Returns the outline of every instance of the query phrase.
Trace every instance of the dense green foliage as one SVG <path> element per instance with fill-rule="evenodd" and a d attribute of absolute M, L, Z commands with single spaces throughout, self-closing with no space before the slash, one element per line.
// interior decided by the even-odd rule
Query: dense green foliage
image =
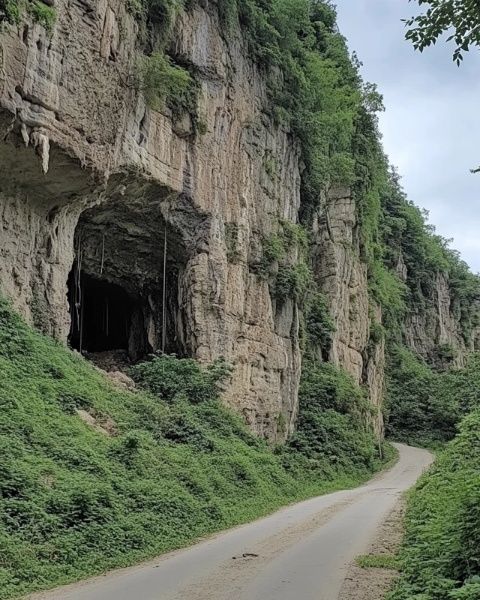
<path fill-rule="evenodd" d="M 308 263 L 308 252 L 309 240 L 305 229 L 301 226 L 286 220 L 281 220 L 278 225 L 278 231 L 263 240 L 263 251 L 259 265 L 254 266 L 261 277 L 269 281 L 273 295 L 280 301 L 290 298 L 294 299 L 302 305 L 305 303 L 313 285 L 313 276 Z"/>
<path fill-rule="evenodd" d="M 35 0 L 29 3 L 29 10 L 33 17 L 35 21 L 41 24 L 45 28 L 48 33 L 51 33 L 56 20 L 56 13 L 55 8 L 44 3 L 40 0 Z"/>
<path fill-rule="evenodd" d="M 470 411 L 480 404 L 480 355 L 473 354 L 464 368 L 458 369 L 434 370 L 410 351 L 400 346 L 394 346 L 390 352 L 388 374 L 387 397 L 388 412 L 387 433 L 396 439 L 416 444 L 429 445 L 449 441 L 455 436 L 457 423 Z"/>
<path fill-rule="evenodd" d="M 457 437 L 440 456 L 434 466 L 420 481 L 411 496 L 407 516 L 407 529 L 406 542 L 401 558 L 403 574 L 399 586 L 391 596 L 391 600 L 478 600 L 480 596 L 480 413 L 478 409 L 464 419 Z"/>
<path fill-rule="evenodd" d="M 374 439 L 363 418 L 364 399 L 361 392 L 341 373 L 326 365 L 303 380 L 302 399 L 305 412 L 292 443 L 275 451 L 247 431 L 240 419 L 220 404 L 217 396 L 230 369 L 222 360 L 204 369 L 194 361 L 160 357 L 135 367 L 131 374 L 147 391 L 128 392 L 113 387 L 92 365 L 59 344 L 29 329 L 4 301 L 0 304 L 0 598 L 9 598 L 20 593 L 78 579 L 117 566 L 126 565 L 181 545 L 209 532 L 257 517 L 286 503 L 337 488 L 357 484 L 379 466 Z M 95 419 L 89 424 L 81 415 Z"/>
<path fill-rule="evenodd" d="M 304 346 L 305 353 L 307 357 L 312 358 L 318 355 L 327 361 L 332 341 L 332 335 L 335 330 L 335 326 L 329 312 L 327 304 L 323 295 L 317 292 L 309 294 L 304 310 L 305 325 Z"/>
<path fill-rule="evenodd" d="M 480 516 L 478 509 L 480 498 L 480 373 L 480 355 L 473 353 L 464 369 L 433 369 L 405 348 L 395 347 L 390 356 L 388 392 L 389 417 L 387 431 L 395 438 L 412 443 L 431 446 L 445 443 L 454 437 L 461 419 L 460 433 L 440 456 L 431 471 L 424 476 L 411 495 L 407 517 L 407 534 L 401 561 L 403 575 L 400 583 L 390 600 L 448 600 L 453 599 L 478 600 L 480 596 Z M 450 353 L 443 349 L 444 356 L 452 357 Z"/>
<path fill-rule="evenodd" d="M 185 399 L 192 403 L 196 403 L 218 399 L 222 383 L 228 376 L 231 368 L 222 360 L 218 360 L 208 366 L 204 369 L 200 369 L 197 361 L 190 359 L 179 360 L 174 356 L 159 356 L 153 361 L 138 364 L 131 369 L 131 375 L 137 383 L 168 402 L 172 402 L 179 399 Z"/>
<path fill-rule="evenodd" d="M 372 469 L 378 459 L 378 448 L 369 426 L 374 410 L 368 401 L 365 392 L 355 385 L 350 376 L 328 363 L 315 363 L 310 361 L 304 366 L 300 388 L 300 403 L 297 427 L 289 443 L 290 447 L 305 455 L 325 462 L 325 469 Z"/>
<path fill-rule="evenodd" d="M 18 4 L 16 0 L 0 0 L 0 22 L 5 21 L 9 23 L 15 23 L 19 22 L 20 18 L 20 9 Z"/>
<path fill-rule="evenodd" d="M 471 48 L 480 46 L 480 12 L 478 2 L 470 0 L 416 0 L 420 6 L 426 6 L 426 11 L 421 14 L 407 20 L 408 29 L 406 38 L 412 42 L 415 48 L 421 51 L 435 43 L 445 33 L 449 34 L 448 41 L 453 40 L 456 46 L 453 55 L 454 61 L 460 64 L 463 59 L 463 54 Z"/>
<path fill-rule="evenodd" d="M 194 70 L 190 64 L 183 64 L 178 57 L 170 52 L 174 24 L 177 15 L 185 8 L 184 0 L 128 0 L 127 7 L 140 23 L 140 43 L 143 53 L 137 65 L 136 72 L 132 73 L 130 78 L 135 86 L 144 93 L 148 105 L 155 110 L 163 110 L 166 106 L 173 111 L 174 117 L 186 112 L 191 113 L 196 126 L 197 87 Z"/>

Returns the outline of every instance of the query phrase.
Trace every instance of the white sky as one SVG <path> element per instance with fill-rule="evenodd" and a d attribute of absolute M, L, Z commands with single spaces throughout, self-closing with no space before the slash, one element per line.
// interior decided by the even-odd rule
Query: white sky
<path fill-rule="evenodd" d="M 480 51 L 472 50 L 466 55 L 462 66 L 458 68 L 452 61 L 453 46 L 442 42 L 422 53 L 416 52 L 404 38 L 405 28 L 401 20 L 412 15 L 417 5 L 406 0 L 336 0 L 340 30 L 347 39 L 351 51 L 355 50 L 364 65 L 362 71 L 364 79 L 377 84 L 384 97 L 386 112 L 380 116 L 380 125 L 387 154 L 402 176 L 403 185 L 410 199 L 430 212 L 430 221 L 445 238 L 455 238 L 451 246 L 458 250 L 474 271 L 480 271 L 480 174 L 472 175 L 469 169 L 480 165 Z"/>

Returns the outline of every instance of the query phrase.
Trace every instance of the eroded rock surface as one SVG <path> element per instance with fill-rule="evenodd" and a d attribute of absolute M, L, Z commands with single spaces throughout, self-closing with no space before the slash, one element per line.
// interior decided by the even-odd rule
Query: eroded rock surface
<path fill-rule="evenodd" d="M 27 318 L 48 333 L 66 341 L 75 311 L 75 300 L 67 301 L 67 286 L 72 270 L 120 286 L 134 296 L 131 319 L 137 323 L 128 336 L 129 348 L 155 350 L 162 348 L 162 319 L 167 318 L 167 349 L 208 361 L 223 356 L 236 367 L 225 400 L 241 412 L 254 430 L 272 439 L 282 439 L 294 426 L 301 361 L 298 339 L 298 307 L 290 301 L 277 311 L 267 283 L 250 270 L 265 236 L 270 234 L 280 219 L 297 220 L 300 180 L 298 149 L 287 132 L 276 127 L 261 109 L 266 91 L 239 38 L 226 45 L 218 25 L 216 10 L 196 9 L 179 23 L 175 51 L 196 66 L 200 78 L 199 111 L 206 132 L 195 136 L 188 118 L 177 121 L 165 110 L 165 114 L 149 110 L 142 95 L 129 84 L 135 71 L 137 26 L 120 1 L 57 1 L 57 23 L 50 38 L 39 24 L 28 22 L 0 34 L 1 178 L 1 288 Z M 235 261 L 228 257 L 226 229 L 235 225 Z M 167 240 L 165 318 L 162 307 L 165 236 Z M 264 166 L 267 159 L 279 166 L 274 174 Z"/>
<path fill-rule="evenodd" d="M 478 348 L 478 330 L 475 326 L 467 336 L 461 327 L 462 315 L 458 314 L 458 310 L 452 297 L 449 281 L 444 274 L 438 272 L 430 297 L 425 304 L 414 309 L 408 317 L 405 326 L 405 340 L 407 345 L 430 362 L 442 366 L 449 364 L 459 367 L 464 366 L 468 353 Z"/>
<path fill-rule="evenodd" d="M 362 261 L 356 205 L 349 189 L 337 189 L 331 191 L 326 200 L 326 205 L 317 219 L 314 227 L 315 233 L 314 268 L 316 277 L 327 299 L 335 327 L 329 359 L 334 363 L 349 372 L 358 384 L 365 384 L 368 388 L 371 401 L 378 408 L 378 416 L 374 422 L 378 433 L 383 433 L 383 420 L 381 415 L 384 387 L 385 343 L 383 338 L 377 340 L 371 335 L 373 326 L 382 322 L 380 307 L 370 305 L 366 263 Z"/>

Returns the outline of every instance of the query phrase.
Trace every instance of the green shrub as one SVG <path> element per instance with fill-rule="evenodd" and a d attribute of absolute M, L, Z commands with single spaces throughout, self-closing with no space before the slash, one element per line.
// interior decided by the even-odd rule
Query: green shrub
<path fill-rule="evenodd" d="M 281 265 L 278 270 L 276 277 L 274 292 L 276 297 L 282 300 L 290 298 L 302 303 L 305 300 L 307 293 L 311 288 L 313 281 L 311 270 L 305 262 L 301 261 L 292 266 Z"/>
<path fill-rule="evenodd" d="M 382 324 L 376 321 L 372 321 L 370 327 L 369 339 L 373 345 L 377 345 L 383 340 L 385 339 L 385 329 Z"/>
<path fill-rule="evenodd" d="M 286 250 L 283 238 L 277 234 L 273 234 L 264 240 L 263 245 L 262 271 L 268 275 L 270 267 L 276 262 L 278 262 L 285 258 L 286 254 Z"/>
<path fill-rule="evenodd" d="M 226 28 L 227 34 L 231 34 L 234 26 L 238 18 L 237 4 L 237 0 L 224 0 L 218 4 L 218 8 L 220 20 L 222 27 Z M 191 0 L 191 1 L 193 5 L 193 0 Z"/>
<path fill-rule="evenodd" d="M 303 251 L 308 250 L 309 241 L 309 237 L 305 228 L 301 225 L 285 219 L 279 221 L 281 228 L 281 236 L 283 240 L 283 243 L 286 249 L 291 249 L 296 247 Z"/>
<path fill-rule="evenodd" d="M 450 592 L 449 597 L 454 600 L 478 600 L 480 597 L 480 577 L 473 578 L 477 580 L 476 582 L 468 582 L 459 589 Z"/>
<path fill-rule="evenodd" d="M 357 387 L 349 375 L 328 363 L 318 364 L 308 361 L 303 365 L 299 396 L 300 410 L 296 430 L 289 443 L 290 447 L 310 458 L 316 460 L 326 468 L 343 470 L 370 469 L 378 460 L 378 443 L 370 426 L 371 409 L 364 391 Z"/>
<path fill-rule="evenodd" d="M 399 584 L 391 596 L 392 600 L 409 600 L 414 597 L 426 600 L 477 599 L 480 587 L 480 413 L 477 409 L 464 419 L 457 437 L 448 446 L 431 469 L 419 482 L 410 497 L 407 515 L 407 534 L 401 557 L 403 575 Z"/>
<path fill-rule="evenodd" d="M 9 23 L 18 24 L 20 21 L 21 14 L 21 10 L 19 4 L 17 0 L 0 0 L 0 23 L 4 20 Z"/>
<path fill-rule="evenodd" d="M 193 83 L 190 74 L 184 68 L 174 65 L 170 59 L 161 52 L 156 52 L 149 56 L 144 56 L 141 61 L 140 66 L 140 87 L 144 93 L 148 104 L 155 109 L 162 109 L 165 103 L 180 106 L 190 103 L 190 97 Z"/>
<path fill-rule="evenodd" d="M 275 158 L 269 154 L 264 155 L 263 163 L 264 169 L 270 179 L 274 180 L 277 176 L 278 172 L 278 164 Z"/>
<path fill-rule="evenodd" d="M 305 258 L 308 245 L 308 235 L 305 229 L 300 225 L 287 220 L 279 220 L 279 231 L 271 235 L 263 240 L 263 255 L 258 270 L 259 275 L 264 278 L 270 280 L 272 290 L 277 299 L 283 301 L 290 297 L 303 305 L 307 297 L 307 292 L 311 289 L 313 282 L 313 276 Z"/>
<path fill-rule="evenodd" d="M 306 330 L 308 338 L 307 348 L 319 348 L 327 356 L 332 342 L 332 334 L 335 330 L 335 326 L 330 314 L 326 301 L 323 295 L 319 293 L 314 293 L 309 299 L 305 311 L 305 316 Z"/>
<path fill-rule="evenodd" d="M 194 359 L 178 359 L 172 355 L 170 356 L 158 356 L 148 362 L 140 363 L 131 369 L 131 375 L 136 382 L 167 401 L 171 402 L 179 398 L 185 398 L 194 403 L 218 399 L 222 384 L 230 374 L 230 368 L 223 360 L 219 360 L 203 369 Z"/>
<path fill-rule="evenodd" d="M 412 352 L 400 346 L 393 346 L 390 350 L 388 370 L 387 393 L 387 404 L 388 410 L 387 433 L 397 439 L 424 445 L 429 445 L 450 440 L 454 437 L 458 421 L 471 410 L 479 405 L 480 393 L 480 355 L 472 354 L 464 368 L 438 372 L 430 367 Z"/>

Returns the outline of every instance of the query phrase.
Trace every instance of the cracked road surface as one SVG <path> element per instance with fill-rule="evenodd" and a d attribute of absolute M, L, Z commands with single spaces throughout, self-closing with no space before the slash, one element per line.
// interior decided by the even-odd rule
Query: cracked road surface
<path fill-rule="evenodd" d="M 365 552 L 380 526 L 394 507 L 402 493 L 412 486 L 433 459 L 427 451 L 398 444 L 399 460 L 394 467 L 378 476 L 365 485 L 352 490 L 336 492 L 296 504 L 281 510 L 268 517 L 217 535 L 184 550 L 176 551 L 135 567 L 112 572 L 104 576 L 53 591 L 31 596 L 31 600 L 337 600 L 348 566 L 357 555 Z"/>

